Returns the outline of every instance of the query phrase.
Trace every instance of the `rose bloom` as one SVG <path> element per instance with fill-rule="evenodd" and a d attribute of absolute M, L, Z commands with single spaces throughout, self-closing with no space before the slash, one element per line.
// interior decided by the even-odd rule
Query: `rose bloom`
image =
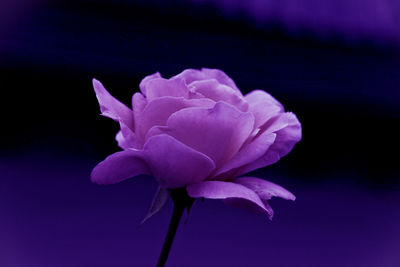
<path fill-rule="evenodd" d="M 243 96 L 231 78 L 221 70 L 204 68 L 200 70 L 188 69 L 169 79 L 162 78 L 160 74 L 156 73 L 146 77 L 139 83 L 140 91 L 132 96 L 132 110 L 110 95 L 100 82 L 94 79 L 93 83 L 102 114 L 119 122 L 121 128 L 116 137 L 118 144 L 123 150 L 112 154 L 94 168 L 91 175 L 92 181 L 99 184 L 113 184 L 141 174 L 153 176 L 157 181 L 161 189 L 173 189 L 185 187 L 189 197 L 197 198 L 221 199 L 228 204 L 245 207 L 264 212 L 272 219 L 273 211 L 267 201 L 273 197 L 279 197 L 293 201 L 296 197 L 284 188 L 263 179 L 243 175 L 254 170 L 274 163 L 290 152 L 293 147 L 301 138 L 301 125 L 293 113 L 285 111 L 283 106 L 269 94 L 261 90 L 255 90 Z"/>

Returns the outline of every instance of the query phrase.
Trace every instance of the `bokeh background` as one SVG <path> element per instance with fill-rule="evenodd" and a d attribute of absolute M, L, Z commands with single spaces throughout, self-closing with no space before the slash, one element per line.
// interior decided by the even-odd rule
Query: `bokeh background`
<path fill-rule="evenodd" d="M 150 0 L 134 1 L 116 0 L 90 1 L 5 0 L 0 2 L 0 107 L 1 111 L 0 168 L 0 266 L 155 266 L 168 226 L 172 203 L 141 227 L 140 222 L 145 215 L 158 185 L 149 177 L 137 177 L 112 186 L 98 186 L 90 182 L 89 174 L 95 164 L 118 149 L 114 137 L 119 125 L 101 116 L 91 84 L 92 77 L 99 79 L 114 96 L 127 104 L 144 76 L 159 71 L 167 78 L 187 68 L 220 68 L 232 77 L 244 93 L 258 88 L 267 90 L 298 116 L 303 126 L 303 139 L 289 155 L 276 164 L 259 170 L 255 174 L 280 184 L 292 191 L 298 197 L 295 202 L 272 200 L 275 216 L 271 223 L 267 217 L 228 207 L 217 201 L 196 202 L 188 219 L 180 225 L 167 266 L 400 266 L 400 169 L 399 165 L 400 81 L 400 2 L 396 0 L 230 0 Z"/>

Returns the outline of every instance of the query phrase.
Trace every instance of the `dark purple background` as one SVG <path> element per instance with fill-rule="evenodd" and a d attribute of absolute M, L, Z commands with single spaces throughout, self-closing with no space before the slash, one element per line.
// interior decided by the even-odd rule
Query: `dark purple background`
<path fill-rule="evenodd" d="M 400 219 L 399 203 L 400 197 L 398 190 L 378 190 L 359 185 L 351 180 L 351 174 L 341 174 L 339 178 L 311 183 L 298 183 L 292 178 L 273 176 L 271 180 L 278 181 L 297 194 L 296 203 L 279 200 L 271 201 L 276 213 L 272 222 L 268 221 L 267 217 L 228 207 L 217 201 L 196 202 L 188 221 L 180 227 L 170 257 L 169 266 L 397 266 L 400 259 L 398 252 L 400 237 L 398 226 Z M 77 159 L 65 158 L 58 155 L 39 155 L 35 154 L 17 158 L 8 158 L 0 170 L 8 179 L 2 182 L 0 211 L 2 215 L 0 253 L 2 266 L 129 266 L 154 266 L 163 241 L 172 207 L 172 202 L 159 214 L 139 228 L 139 222 L 143 219 L 156 187 L 155 182 L 148 177 L 138 177 L 113 186 L 105 187 L 92 185 L 87 178 L 94 163 L 94 159 Z"/>
<path fill-rule="evenodd" d="M 142 77 L 159 70 L 166 78 L 188 68 L 213 67 L 225 70 L 244 92 L 257 88 L 265 89 L 280 100 L 287 109 L 297 114 L 303 126 L 303 139 L 289 155 L 276 164 L 253 173 L 284 186 L 298 196 L 295 202 L 271 200 L 276 216 L 271 223 L 266 217 L 226 206 L 217 201 L 196 202 L 187 222 L 180 226 L 169 260 L 169 266 L 400 266 L 400 169 L 398 165 L 400 109 L 400 74 L 398 20 L 400 14 L 397 1 L 340 1 L 331 9 L 332 1 L 286 1 L 273 5 L 272 1 L 125 1 L 104 1 L 58 2 L 21 0 L 0 3 L 0 77 L 2 122 L 0 144 L 0 266 L 155 266 L 167 228 L 172 204 L 139 228 L 139 223 L 145 215 L 157 186 L 151 177 L 139 177 L 111 186 L 98 186 L 90 182 L 89 175 L 94 165 L 109 154 L 118 150 L 114 137 L 119 125 L 99 115 L 99 109 L 90 81 L 95 76 L 119 99 L 128 104 Z"/>

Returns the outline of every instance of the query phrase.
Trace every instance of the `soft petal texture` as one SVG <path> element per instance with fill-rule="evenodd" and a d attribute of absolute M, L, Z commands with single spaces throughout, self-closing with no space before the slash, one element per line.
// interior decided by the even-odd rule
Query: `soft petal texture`
<path fill-rule="evenodd" d="M 270 165 L 276 162 L 281 158 L 289 153 L 294 146 L 301 138 L 301 125 L 296 116 L 292 113 L 287 113 L 279 114 L 271 123 L 267 122 L 268 126 L 260 134 L 271 133 L 275 133 L 276 137 L 274 142 L 269 148 L 263 156 L 256 160 L 242 167 L 236 174 L 236 177 L 249 172 L 256 169 Z"/>
<path fill-rule="evenodd" d="M 275 133 L 266 132 L 255 138 L 250 143 L 245 146 L 231 159 L 218 170 L 213 176 L 217 176 L 239 167 L 249 164 L 258 159 L 266 153 L 270 147 L 274 142 L 276 137 Z"/>
<path fill-rule="evenodd" d="M 285 112 L 284 107 L 269 94 L 261 90 L 255 90 L 243 96 L 231 78 L 221 70 L 204 68 L 200 70 L 189 69 L 169 79 L 162 78 L 158 72 L 144 78 L 139 85 L 141 92 L 132 96 L 132 110 L 111 96 L 98 80 L 92 80 L 103 116 L 107 116 L 119 122 L 121 128 L 116 137 L 118 144 L 124 151 L 113 154 L 97 165 L 92 172 L 92 181 L 101 184 L 115 183 L 140 174 L 148 174 L 154 177 L 160 185 L 146 219 L 161 209 L 169 198 L 169 190 L 186 186 L 189 196 L 220 199 L 227 204 L 265 213 L 272 219 L 273 211 L 268 202 L 271 197 L 279 197 L 293 201 L 295 196 L 285 189 L 273 183 L 254 177 L 238 177 L 248 172 L 274 163 L 287 154 L 301 138 L 301 125 L 294 114 Z"/>
<path fill-rule="evenodd" d="M 146 87 L 148 82 L 152 80 L 157 78 L 161 78 L 161 76 L 159 72 L 157 72 L 151 75 L 147 76 L 143 79 L 142 80 L 139 85 L 139 87 L 141 91 L 145 96 L 146 94 Z"/>
<path fill-rule="evenodd" d="M 249 111 L 252 112 L 255 117 L 255 128 L 259 127 L 268 121 L 272 117 L 279 113 L 282 113 L 284 110 L 283 106 L 274 98 L 269 94 L 264 91 L 260 90 L 256 90 L 247 94 L 244 98 L 248 102 L 249 106 Z"/>
<path fill-rule="evenodd" d="M 273 197 L 279 197 L 284 199 L 293 201 L 297 198 L 290 192 L 284 188 L 278 185 L 273 183 L 266 180 L 255 177 L 241 177 L 233 180 L 233 182 L 243 185 L 257 193 L 261 200 L 265 201 L 270 199 Z"/>
<path fill-rule="evenodd" d="M 170 196 L 168 189 L 164 188 L 163 188 L 159 186 L 155 195 L 153 199 L 152 203 L 148 212 L 146 216 L 141 223 L 142 224 L 148 220 L 150 218 L 161 210 L 165 205 L 168 201 Z"/>
<path fill-rule="evenodd" d="M 147 138 L 154 135 L 165 133 L 172 136 L 181 142 L 202 153 L 210 157 L 215 163 L 217 168 L 226 162 L 236 154 L 253 129 L 254 119 L 253 115 L 247 112 L 245 113 L 238 110 L 232 106 L 223 102 L 218 102 L 212 109 L 198 108 L 189 108 L 178 111 L 171 115 L 167 122 L 167 127 L 153 127 L 149 132 Z"/>
<path fill-rule="evenodd" d="M 133 112 L 136 113 L 141 111 L 146 107 L 147 103 L 147 101 L 143 94 L 139 93 L 135 93 L 132 97 L 132 102 Z M 136 117 L 135 118 L 136 120 Z"/>
<path fill-rule="evenodd" d="M 91 181 L 100 184 L 112 184 L 117 183 L 132 177 L 143 174 L 151 174 L 147 164 L 142 160 L 139 154 L 135 151 L 125 150 L 126 151 L 117 152 L 109 156 L 103 161 L 98 164 L 93 170 L 91 174 Z"/>
<path fill-rule="evenodd" d="M 208 79 L 215 79 L 220 83 L 226 85 L 239 92 L 240 92 L 233 80 L 221 70 L 215 69 L 202 68 L 201 70 L 191 69 L 184 70 L 183 72 L 175 76 L 176 77 L 181 77 L 185 79 L 187 84 L 189 84 L 193 82 L 194 81 L 198 81 Z"/>
<path fill-rule="evenodd" d="M 100 107 L 103 116 L 106 116 L 112 119 L 120 122 L 124 124 L 131 129 L 134 129 L 134 123 L 132 111 L 127 107 L 111 95 L 97 79 L 93 79 L 93 85 Z"/>
<path fill-rule="evenodd" d="M 185 186 L 192 183 L 196 183 L 205 180 L 208 176 L 215 168 L 215 164 L 209 157 L 178 141 L 169 135 L 163 134 L 149 138 L 144 146 L 143 157 L 148 164 L 151 170 L 153 175 L 158 181 L 161 186 L 165 188 L 177 188 Z"/>
<path fill-rule="evenodd" d="M 280 116 L 279 121 L 282 120 L 286 122 L 286 126 L 275 131 L 277 137 L 273 145 L 271 146 L 270 151 L 279 154 L 280 158 L 287 155 L 293 148 L 295 144 L 301 140 L 302 134 L 301 129 L 301 125 L 296 116 L 292 113 L 285 113 Z"/>
<path fill-rule="evenodd" d="M 186 84 L 184 79 L 180 78 L 175 78 L 167 79 L 161 78 L 157 78 L 151 80 L 147 82 L 146 87 L 146 97 L 147 101 L 151 101 L 156 98 L 160 97 L 167 96 L 181 97 L 188 98 L 189 94 L 189 90 Z"/>
<path fill-rule="evenodd" d="M 259 178 L 253 177 L 239 177 L 241 178 L 236 178 L 231 182 L 242 185 L 250 189 L 256 193 L 262 201 L 265 207 L 268 214 L 270 220 L 272 220 L 274 213 L 272 208 L 267 201 L 274 197 L 279 197 L 288 200 L 294 201 L 295 197 L 292 193 L 280 186 L 268 181 Z M 244 208 L 249 210 L 257 212 L 253 207 L 248 205 L 248 202 L 241 199 L 236 199 L 233 201 L 228 199 L 223 201 L 226 203 L 233 206 L 238 207 Z"/>
<path fill-rule="evenodd" d="M 208 80 L 194 81 L 189 85 L 194 88 L 194 92 L 202 94 L 203 96 L 211 99 L 217 102 L 219 101 L 223 101 L 232 105 L 236 107 L 242 111 L 248 111 L 249 104 L 245 100 L 241 93 L 237 91 L 226 85 L 221 84 L 215 79 L 206 79 Z"/>
<path fill-rule="evenodd" d="M 144 139 L 143 136 L 140 135 L 140 130 L 141 126 L 139 121 L 143 110 L 144 110 L 147 104 L 147 101 L 143 94 L 139 93 L 135 93 L 132 98 L 133 114 L 135 122 L 136 121 L 138 121 L 138 123 L 135 123 L 135 128 L 134 130 L 139 139 L 144 143 Z"/>
<path fill-rule="evenodd" d="M 180 97 L 163 96 L 163 97 L 157 98 L 147 104 L 143 111 L 139 113 L 137 120 L 137 126 L 136 130 L 139 135 L 143 138 L 151 127 L 156 126 L 165 126 L 167 121 L 171 114 L 185 108 L 192 107 L 201 107 L 212 108 L 215 104 L 215 102 L 209 99 L 187 99 Z"/>
<path fill-rule="evenodd" d="M 189 196 L 196 198 L 202 197 L 210 199 L 221 199 L 225 200 L 230 199 L 239 199 L 251 202 L 259 208 L 269 214 L 269 211 L 256 193 L 250 189 L 242 185 L 230 182 L 216 181 L 205 181 L 205 182 L 194 184 L 187 186 L 187 191 Z"/>
<path fill-rule="evenodd" d="M 116 137 L 116 141 L 117 141 L 119 146 L 123 149 L 136 148 L 141 148 L 143 145 L 139 138 L 137 136 L 133 131 L 123 124 L 122 123 L 120 124 L 121 130 L 117 133 Z"/>

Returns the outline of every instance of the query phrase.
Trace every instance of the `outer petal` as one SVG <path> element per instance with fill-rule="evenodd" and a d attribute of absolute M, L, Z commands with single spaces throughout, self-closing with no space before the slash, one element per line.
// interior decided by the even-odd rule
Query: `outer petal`
<path fill-rule="evenodd" d="M 158 181 L 161 186 L 165 188 L 179 188 L 193 183 L 197 183 L 206 179 L 211 172 L 215 169 L 215 164 L 210 158 L 167 135 L 163 134 L 149 138 L 144 147 L 144 159 L 149 165 L 153 175 Z"/>
<path fill-rule="evenodd" d="M 131 110 L 112 96 L 97 79 L 93 79 L 93 85 L 100 107 L 103 116 L 111 118 L 124 124 L 128 127 L 133 130 L 134 126 L 133 114 Z"/>
<path fill-rule="evenodd" d="M 296 116 L 292 113 L 284 113 L 279 115 L 270 122 L 267 122 L 268 125 L 264 125 L 261 133 L 276 133 L 276 138 L 274 142 L 263 156 L 253 162 L 246 165 L 237 172 L 236 176 L 246 173 L 259 168 L 267 166 L 276 162 L 282 157 L 286 155 L 291 151 L 294 146 L 301 138 L 301 125 Z"/>
<path fill-rule="evenodd" d="M 288 154 L 292 149 L 296 143 L 300 141 L 302 136 L 301 125 L 294 113 L 286 113 L 279 116 L 279 118 L 275 124 L 281 123 L 283 120 L 286 124 L 286 126 L 277 130 L 275 130 L 277 137 L 274 143 L 271 147 L 270 151 L 274 151 L 279 154 L 279 157 L 282 157 Z M 272 131 L 268 129 L 267 131 Z"/>
<path fill-rule="evenodd" d="M 277 134 L 273 133 L 266 132 L 255 138 L 250 143 L 246 145 L 231 159 L 218 170 L 213 176 L 215 177 L 225 173 L 229 171 L 243 166 L 249 164 L 258 159 L 266 153 L 270 147 L 274 142 Z"/>
<path fill-rule="evenodd" d="M 187 191 L 189 195 L 194 198 L 202 197 L 212 199 L 235 200 L 239 199 L 243 201 L 249 202 L 257 206 L 259 210 L 263 211 L 269 214 L 269 211 L 256 193 L 250 189 L 242 185 L 230 182 L 216 181 L 204 181 L 204 182 L 187 186 Z"/>
<path fill-rule="evenodd" d="M 209 99 L 185 99 L 182 97 L 178 97 L 165 96 L 163 97 L 157 98 L 148 103 L 142 112 L 138 115 L 136 124 L 137 132 L 143 139 L 149 129 L 154 126 L 165 126 L 167 121 L 171 114 L 185 108 L 192 107 L 199 107 L 212 108 L 215 104 L 215 102 Z"/>
<path fill-rule="evenodd" d="M 147 82 L 146 87 L 146 97 L 148 101 L 152 100 L 159 97 L 168 96 L 181 97 L 188 98 L 189 94 L 189 90 L 186 84 L 184 79 L 178 77 L 169 79 L 159 78 L 153 79 Z"/>
<path fill-rule="evenodd" d="M 132 104 L 133 108 L 134 120 L 139 122 L 142 112 L 146 106 L 147 105 L 147 101 L 143 94 L 141 93 L 135 93 L 132 98 Z M 140 123 L 135 123 L 135 132 L 140 140 L 144 143 L 144 139 L 140 134 Z"/>
<path fill-rule="evenodd" d="M 194 87 L 194 92 L 199 93 L 208 98 L 212 99 L 217 102 L 218 101 L 223 101 L 228 103 L 236 107 L 240 110 L 244 112 L 248 110 L 249 104 L 245 100 L 241 93 L 239 91 L 235 90 L 228 86 L 220 83 L 215 79 L 206 79 L 208 80 L 195 81 L 190 84 L 191 87 Z"/>
<path fill-rule="evenodd" d="M 135 148 L 137 149 L 142 148 L 143 144 L 134 132 L 123 124 L 121 123 L 120 125 L 121 129 L 116 135 L 116 142 L 117 140 L 119 146 L 123 149 Z"/>
<path fill-rule="evenodd" d="M 126 151 L 117 152 L 109 156 L 103 161 L 101 162 L 92 170 L 91 177 L 92 182 L 100 184 L 112 184 L 117 183 L 132 177 L 142 174 L 150 174 L 150 172 L 147 164 L 141 159 L 140 154 L 136 151 L 124 150 Z"/>
<path fill-rule="evenodd" d="M 266 201 L 274 197 L 279 197 L 288 200 L 294 201 L 297 198 L 293 194 L 284 188 L 278 185 L 263 179 L 258 178 L 254 177 L 241 177 L 233 180 L 233 182 L 243 185 L 257 193 L 261 200 Z"/>
<path fill-rule="evenodd" d="M 170 194 L 168 190 L 169 189 L 163 188 L 159 186 L 155 195 L 153 199 L 152 203 L 148 212 L 146 216 L 142 221 L 141 224 L 142 224 L 161 210 L 165 205 L 168 201 L 170 197 Z"/>
<path fill-rule="evenodd" d="M 219 81 L 219 82 L 228 86 L 240 92 L 240 91 L 233 80 L 224 72 L 218 69 L 216 69 L 202 68 L 201 71 L 204 75 L 204 76 L 214 78 Z"/>
<path fill-rule="evenodd" d="M 227 75 L 222 71 L 218 69 L 214 69 L 202 68 L 201 70 L 191 69 L 184 70 L 183 72 L 175 76 L 176 77 L 181 77 L 185 79 L 187 84 L 189 84 L 193 82 L 193 81 L 197 81 L 209 79 L 215 79 L 220 83 L 226 85 L 239 92 L 240 92 L 233 80 Z"/>
<path fill-rule="evenodd" d="M 153 127 L 148 133 L 147 138 L 151 136 L 163 133 L 169 134 L 178 140 L 196 150 L 212 158 L 218 168 L 236 154 L 244 142 L 250 134 L 253 128 L 254 119 L 252 114 L 248 112 L 241 112 L 232 106 L 223 102 L 218 102 L 212 109 L 200 108 L 189 108 L 181 110 L 171 115 L 167 122 L 167 127 Z"/>
<path fill-rule="evenodd" d="M 135 93 L 132 97 L 132 105 L 134 113 L 136 113 L 138 111 L 142 111 L 145 107 L 147 105 L 147 101 L 143 94 L 141 93 Z M 136 120 L 136 117 L 135 118 Z"/>
<path fill-rule="evenodd" d="M 139 85 L 139 87 L 141 91 L 145 96 L 146 94 L 146 87 L 148 82 L 152 80 L 157 78 L 161 78 L 161 74 L 158 72 L 157 72 L 153 74 L 145 77 L 146 78 L 143 78 Z"/>
<path fill-rule="evenodd" d="M 264 91 L 260 90 L 255 90 L 245 95 L 244 99 L 245 98 L 249 105 L 249 111 L 252 112 L 255 117 L 255 128 L 258 128 L 266 122 L 272 117 L 280 113 L 284 112 L 284 108 L 278 101 L 269 94 Z"/>

